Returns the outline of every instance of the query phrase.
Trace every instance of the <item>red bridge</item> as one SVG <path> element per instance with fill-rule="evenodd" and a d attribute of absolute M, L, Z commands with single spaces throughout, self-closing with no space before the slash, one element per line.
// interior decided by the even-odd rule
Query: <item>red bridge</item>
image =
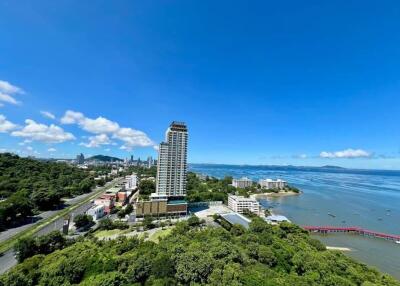
<path fill-rule="evenodd" d="M 369 230 L 358 227 L 345 227 L 325 226 L 304 226 L 303 228 L 311 232 L 324 233 L 353 233 L 365 236 L 371 237 L 382 238 L 384 239 L 393 241 L 397 243 L 400 243 L 400 235 L 395 235 L 382 233 Z"/>

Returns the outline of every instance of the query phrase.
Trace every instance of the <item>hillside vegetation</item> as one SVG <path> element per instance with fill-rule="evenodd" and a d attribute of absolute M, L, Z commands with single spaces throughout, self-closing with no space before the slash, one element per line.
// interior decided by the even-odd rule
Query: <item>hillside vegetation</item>
<path fill-rule="evenodd" d="M 104 162 L 112 162 L 123 161 L 122 159 L 115 157 L 103 155 L 96 155 L 86 159 L 87 160 L 96 160 Z"/>
<path fill-rule="evenodd" d="M 70 197 L 89 192 L 94 185 L 94 181 L 89 172 L 68 165 L 64 163 L 46 162 L 21 157 L 7 153 L 0 154 L 0 197 L 2 200 L 0 203 L 0 230 L 16 225 L 24 221 L 28 217 L 37 212 L 56 208 L 60 205 L 62 197 Z"/>
<path fill-rule="evenodd" d="M 121 285 L 228 285 L 232 286 L 247 285 L 254 286 L 263 285 L 267 286 L 292 285 L 317 286 L 321 285 L 332 286 L 368 286 L 377 285 L 394 286 L 400 284 L 392 278 L 353 260 L 338 252 L 329 251 L 318 241 L 311 238 L 308 233 L 293 224 L 269 225 L 257 217 L 250 225 L 250 229 L 246 230 L 235 224 L 229 231 L 221 227 L 208 227 L 187 222 L 178 223 L 170 234 L 160 239 L 158 243 L 131 238 L 132 239 L 121 238 L 109 241 L 99 241 L 93 238 L 87 238 L 70 246 L 47 255 L 37 255 L 27 259 L 7 273 L 0 277 L 0 285 L 14 286 L 19 285 L 31 286 L 36 285 L 86 285 L 90 286 Z"/>

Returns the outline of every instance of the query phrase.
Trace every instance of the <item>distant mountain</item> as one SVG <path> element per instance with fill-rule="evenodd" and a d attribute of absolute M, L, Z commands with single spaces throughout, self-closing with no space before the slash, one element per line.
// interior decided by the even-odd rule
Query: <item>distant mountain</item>
<path fill-rule="evenodd" d="M 324 165 L 326 166 L 322 166 L 321 168 L 330 169 L 345 169 L 345 168 L 338 166 L 328 165 Z"/>
<path fill-rule="evenodd" d="M 105 162 L 110 162 L 123 161 L 122 159 L 115 157 L 103 155 L 97 155 L 90 157 L 85 160 L 91 161 L 89 160 L 95 160 Z"/>

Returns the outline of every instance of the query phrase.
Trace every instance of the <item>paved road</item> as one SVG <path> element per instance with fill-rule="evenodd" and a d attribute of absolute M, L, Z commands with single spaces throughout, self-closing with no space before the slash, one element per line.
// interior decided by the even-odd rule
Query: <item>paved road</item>
<path fill-rule="evenodd" d="M 3 253 L 3 256 L 0 256 L 0 274 L 5 272 L 12 267 L 17 264 L 17 262 L 14 256 L 14 251 L 11 249 Z M 43 226 L 39 231 L 34 234 L 34 236 L 39 236 L 47 234 L 54 230 L 61 230 L 63 225 L 63 217 L 62 217 L 48 225 Z M 39 221 L 6 231 L 0 234 L 1 239 L 0 240 L 1 241 L 5 240 L 32 226 L 40 221 Z M 92 202 L 88 202 L 70 212 L 71 218 L 79 214 L 82 214 L 88 210 L 93 204 Z M 76 204 L 80 202 L 99 189 L 95 189 L 93 192 L 75 197 L 66 201 L 66 205 L 72 205 Z M 57 214 L 60 210 L 50 211 L 41 213 L 40 216 L 43 219 L 48 218 L 52 216 Z M 116 180 L 107 184 L 106 187 L 116 183 Z"/>
<path fill-rule="evenodd" d="M 7 230 L 0 233 L 0 242 L 4 241 L 17 234 L 29 228 L 40 221 L 41 220 L 46 219 L 56 214 L 63 209 L 59 209 L 61 210 L 56 210 L 46 211 L 39 214 L 35 216 L 32 223 L 28 223 L 24 225 L 10 229 Z M 89 196 L 93 194 L 93 192 L 85 194 L 83 194 L 72 198 L 64 200 L 66 207 L 78 203 L 83 200 Z M 97 187 L 94 191 L 94 193 L 97 189 Z"/>

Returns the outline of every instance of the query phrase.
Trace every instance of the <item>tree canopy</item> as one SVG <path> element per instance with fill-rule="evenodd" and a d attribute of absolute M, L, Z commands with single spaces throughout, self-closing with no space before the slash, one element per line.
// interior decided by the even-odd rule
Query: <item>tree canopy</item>
<path fill-rule="evenodd" d="M 18 156 L 3 152 L 0 156 L 0 199 L 4 199 L 0 204 L 0 230 L 17 225 L 25 220 L 35 212 L 52 209 L 60 205 L 62 197 L 70 197 L 89 192 L 94 185 L 94 181 L 89 172 L 63 163 L 50 162 L 35 160 L 27 158 L 21 158 Z"/>
<path fill-rule="evenodd" d="M 157 243 L 136 238 L 119 238 L 108 241 L 102 241 L 89 237 L 63 249 L 44 256 L 40 254 L 29 258 L 0 277 L 0 285 L 69 285 L 73 284 L 97 286 L 102 285 L 243 285 L 256 286 L 260 285 L 273 286 L 288 285 L 321 286 L 347 285 L 352 286 L 365 286 L 369 285 L 392 286 L 400 285 L 394 278 L 370 268 L 347 257 L 340 252 L 327 250 L 312 239 L 308 233 L 295 225 L 287 223 L 279 226 L 272 226 L 255 217 L 248 230 L 235 226 L 235 230 L 230 232 L 221 227 L 198 227 L 196 223 L 186 221 L 178 223 L 169 235 L 163 238 Z"/>

